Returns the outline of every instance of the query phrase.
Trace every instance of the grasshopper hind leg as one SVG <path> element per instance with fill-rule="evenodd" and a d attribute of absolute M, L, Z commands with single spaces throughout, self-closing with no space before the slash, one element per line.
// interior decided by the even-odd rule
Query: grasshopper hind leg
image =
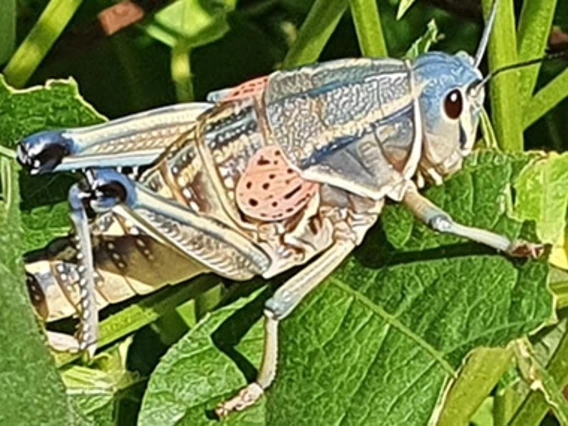
<path fill-rule="evenodd" d="M 289 316 L 302 300 L 330 274 L 334 271 L 355 247 L 354 242 L 347 240 L 339 240 L 314 262 L 306 267 L 277 290 L 273 297 L 266 302 L 265 309 L 265 333 L 263 353 L 263 357 L 258 375 L 255 381 L 244 388 L 234 397 L 218 405 L 216 409 L 217 416 L 221 418 L 226 416 L 232 412 L 245 410 L 259 400 L 265 391 L 273 382 L 276 374 L 278 351 L 278 328 L 279 322 Z"/>

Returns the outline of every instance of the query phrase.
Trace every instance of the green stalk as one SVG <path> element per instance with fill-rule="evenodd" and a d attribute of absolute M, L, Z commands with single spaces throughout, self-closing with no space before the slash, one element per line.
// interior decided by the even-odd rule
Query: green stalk
<path fill-rule="evenodd" d="M 24 86 L 57 40 L 81 4 L 83 0 L 51 0 L 30 32 L 26 38 L 18 48 L 3 71 L 8 83 L 16 88 L 20 88 Z"/>
<path fill-rule="evenodd" d="M 519 47 L 519 60 L 524 61 L 542 57 L 546 49 L 556 7 L 556 0 L 524 0 L 522 10 L 519 22 L 518 39 Z M 541 64 L 536 64 L 525 68 L 521 70 L 520 81 L 522 104 L 526 106 L 534 91 Z"/>
<path fill-rule="evenodd" d="M 191 47 L 182 41 L 178 41 L 172 49 L 171 58 L 171 75 L 175 86 L 178 102 L 189 102 L 194 100 L 194 94 L 192 81 L 190 59 Z"/>
<path fill-rule="evenodd" d="M 511 363 L 513 353 L 511 349 L 493 348 L 477 348 L 473 352 L 460 372 L 458 377 L 452 385 L 444 403 L 443 409 L 437 422 L 437 426 L 466 425 L 491 392 Z"/>
<path fill-rule="evenodd" d="M 499 389 L 494 397 L 493 414 L 494 426 L 504 426 L 508 425 L 510 419 L 513 417 L 514 413 L 521 403 L 521 398 L 517 392 L 512 387 L 506 387 L 503 389 Z"/>
<path fill-rule="evenodd" d="M 492 80 L 490 97 L 494 124 L 498 143 L 504 151 L 523 151 L 524 147 L 523 138 L 523 129 L 521 120 L 523 111 L 520 104 L 519 91 L 519 71 L 511 71 L 497 76 Z M 493 70 L 518 62 L 516 47 L 517 43 L 515 28 L 515 21 L 513 0 L 504 0 L 499 2 L 496 20 L 489 46 L 489 61 L 491 70 Z M 495 0 L 483 0 L 483 7 L 486 15 Z"/>
<path fill-rule="evenodd" d="M 0 63 L 5 63 L 11 56 L 15 47 L 16 39 L 16 0 L 2 0 L 0 3 Z"/>
<path fill-rule="evenodd" d="M 0 145 L 0 156 L 3 157 L 14 160 L 17 158 L 17 154 L 15 150 L 5 147 Z"/>
<path fill-rule="evenodd" d="M 556 77 L 536 94 L 530 101 L 524 111 L 524 128 L 528 128 L 564 99 L 568 94 L 568 70 L 565 70 Z"/>
<path fill-rule="evenodd" d="M 349 2 L 361 50 L 364 56 L 375 57 L 388 57 L 388 52 L 383 33 L 377 1 L 375 0 L 349 0 Z"/>
<path fill-rule="evenodd" d="M 316 0 L 298 33 L 297 37 L 287 54 L 283 62 L 282 68 L 291 68 L 297 66 L 314 62 L 318 59 L 325 46 L 340 20 L 348 5 L 348 0 Z"/>
<path fill-rule="evenodd" d="M 154 322 L 162 315 L 174 309 L 189 300 L 197 297 L 201 294 L 219 283 L 219 278 L 212 275 L 205 275 L 197 278 L 186 284 L 183 284 L 168 288 L 151 295 L 137 303 L 131 305 L 101 322 L 100 327 L 99 347 L 107 345 L 141 328 Z M 55 356 L 57 365 L 60 366 L 67 364 L 81 356 L 76 354 L 60 353 Z"/>

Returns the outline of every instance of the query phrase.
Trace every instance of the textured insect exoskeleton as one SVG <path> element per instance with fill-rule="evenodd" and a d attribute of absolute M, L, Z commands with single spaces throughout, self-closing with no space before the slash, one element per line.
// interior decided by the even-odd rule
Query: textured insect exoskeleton
<path fill-rule="evenodd" d="M 69 197 L 75 231 L 71 238 L 51 244 L 46 255 L 27 258 L 31 298 L 40 316 L 47 321 L 80 313 L 80 327 L 76 337 L 49 333 L 50 343 L 58 349 L 95 351 L 97 339 L 97 311 L 104 306 L 203 273 L 212 272 L 234 280 L 245 280 L 257 275 L 269 278 L 302 263 L 308 265 L 282 286 L 266 304 L 264 357 L 258 378 L 233 399 L 218 406 L 218 415 L 245 408 L 255 402 L 275 378 L 279 322 L 290 314 L 300 301 L 341 263 L 375 222 L 386 198 L 405 204 L 416 216 L 436 230 L 469 238 L 514 256 L 538 256 L 541 247 L 459 224 L 420 194 L 413 179 L 419 175 L 437 182 L 461 167 L 463 157 L 470 153 L 475 139 L 484 95 L 482 76 L 478 68 L 489 35 L 489 24 L 475 59 L 466 54 L 427 53 L 412 61 L 388 59 L 346 59 L 278 72 L 231 89 L 212 93 L 208 102 L 169 107 L 87 128 L 44 132 L 26 138 L 19 146 L 19 161 L 34 174 L 85 168 L 86 181 L 72 188 Z M 140 176 L 129 177 L 116 170 L 123 166 L 147 168 Z M 98 214 L 92 221 L 87 219 L 86 206 Z"/>

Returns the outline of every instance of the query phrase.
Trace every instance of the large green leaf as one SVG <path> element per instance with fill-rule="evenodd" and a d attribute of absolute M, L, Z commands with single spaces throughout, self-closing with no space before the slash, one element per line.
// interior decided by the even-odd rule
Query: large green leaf
<path fill-rule="evenodd" d="M 23 266 L 21 260 L 22 251 L 19 203 L 19 190 L 17 170 L 15 163 L 4 157 L 0 157 L 0 246 L 0 339 L 1 343 L 0 360 L 0 424 L 7 425 L 39 424 L 44 425 L 65 425 L 72 424 L 72 417 L 60 378 L 35 321 L 25 289 Z M 0 145 L 6 146 L 6 139 L 2 133 Z M 6 115 L 10 115 L 10 110 L 4 110 Z"/>
<path fill-rule="evenodd" d="M 525 170 L 519 177 L 515 185 L 517 197 L 515 208 L 515 213 L 525 220 L 534 220 L 537 225 L 537 234 L 543 242 L 554 244 L 562 239 L 566 225 L 566 212 L 568 205 L 568 194 L 566 190 L 568 186 L 568 154 L 558 155 L 554 153 L 543 157 L 532 167 Z"/>
<path fill-rule="evenodd" d="M 471 350 L 479 346 L 502 347 L 551 320 L 553 309 L 552 297 L 547 288 L 548 267 L 544 261 L 514 261 L 481 246 L 450 236 L 440 236 L 420 224 L 401 206 L 388 206 L 382 216 L 382 224 L 371 232 L 361 248 L 317 290 L 281 326 L 279 372 L 275 383 L 261 404 L 248 413 L 248 423 L 273 425 L 288 424 L 324 425 L 341 423 L 424 425 L 437 416 L 449 381 L 457 376 L 464 359 Z M 140 417 L 143 424 L 205 424 L 210 421 L 207 415 L 217 402 L 232 394 L 254 376 L 251 366 L 257 366 L 261 343 L 258 324 L 246 335 L 242 329 L 242 318 L 259 316 L 260 302 L 242 308 L 242 301 L 207 319 L 168 352 L 150 381 Z M 465 169 L 441 187 L 432 188 L 425 194 L 462 222 L 492 229 L 512 237 L 531 236 L 531 227 L 506 215 L 511 204 L 511 183 L 533 157 L 528 155 L 511 156 L 487 152 L 472 156 Z M 228 418 L 228 424 L 247 424 L 240 415 Z M 246 377 L 237 378 L 239 367 Z"/>

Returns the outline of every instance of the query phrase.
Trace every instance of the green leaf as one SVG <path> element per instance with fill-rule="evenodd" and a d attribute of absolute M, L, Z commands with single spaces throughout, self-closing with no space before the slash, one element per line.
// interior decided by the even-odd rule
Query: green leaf
<path fill-rule="evenodd" d="M 517 345 L 517 360 L 521 374 L 529 385 L 532 391 L 521 406 L 509 424 L 513 426 L 521 426 L 539 425 L 549 408 L 553 409 L 561 425 L 568 424 L 568 404 L 563 393 L 563 388 L 568 382 L 567 362 L 568 350 L 568 335 L 565 330 L 565 323 L 561 328 L 563 335 L 552 358 L 540 357 L 533 352 L 528 342 L 521 341 Z M 556 335 L 552 335 L 551 340 L 555 339 Z M 548 368 L 544 368 L 549 360 Z"/>
<path fill-rule="evenodd" d="M 104 121 L 102 117 L 79 96 L 76 84 L 73 80 L 48 82 L 45 87 L 38 87 L 23 91 L 18 91 L 9 87 L 0 74 L 0 111 L 4 111 L 0 125 L 0 133 L 6 146 L 12 148 L 24 137 L 36 132 L 49 129 L 90 125 Z M 31 177 L 27 174 L 22 174 L 21 181 L 23 198 L 22 203 L 23 248 L 24 252 L 42 247 L 54 238 L 68 233 L 70 226 L 66 199 L 69 186 L 77 179 L 68 175 L 63 176 Z"/>
<path fill-rule="evenodd" d="M 454 237 L 438 235 L 413 219 L 402 206 L 387 206 L 382 216 L 382 225 L 370 232 L 361 248 L 299 307 L 280 327 L 280 354 L 277 380 L 260 404 L 245 414 L 251 424 L 296 424 L 323 425 L 340 423 L 425 425 L 440 411 L 449 381 L 456 377 L 465 357 L 476 347 L 505 347 L 509 342 L 534 330 L 552 319 L 553 299 L 547 288 L 548 267 L 545 263 L 512 261 L 483 247 Z M 252 366 L 258 366 L 261 347 L 260 324 L 256 323 L 248 334 L 242 320 L 252 323 L 262 312 L 262 299 L 242 301 L 204 320 L 167 353 L 150 381 L 141 415 L 144 424 L 207 424 L 212 421 L 207 414 L 216 404 L 234 393 L 255 375 Z M 509 218 L 506 212 L 512 203 L 510 185 L 533 156 L 486 153 L 473 155 L 465 169 L 442 186 L 429 189 L 427 195 L 463 223 L 489 228 L 512 237 L 529 236 L 528 224 Z M 245 424 L 241 416 L 229 416 L 228 424 Z"/>
<path fill-rule="evenodd" d="M 507 425 L 512 424 L 521 426 L 541 425 L 542 421 L 551 408 L 545 397 L 540 383 L 531 390 L 531 386 L 542 374 L 543 366 L 548 370 L 544 373 L 548 380 L 552 380 L 557 383 L 556 387 L 568 384 L 568 378 L 566 366 L 568 343 L 566 311 L 564 311 L 558 324 L 539 331 L 536 335 L 531 337 L 532 350 L 525 347 L 525 342 L 521 346 L 517 345 L 517 358 L 529 382 L 523 381 L 518 369 L 511 370 L 508 375 L 508 381 L 500 385 L 498 395 L 508 403 L 499 414 L 498 425 Z M 519 348 L 524 348 L 521 354 Z"/>
<path fill-rule="evenodd" d="M 21 260 L 22 254 L 19 203 L 18 175 L 15 163 L 5 158 L 0 158 L 0 183 L 1 187 L 0 210 L 0 294 L 0 339 L 2 346 L 0 353 L 0 380 L 3 388 L 0 394 L 0 424 L 13 425 L 68 425 L 71 421 L 71 414 L 63 386 L 51 357 L 40 333 L 32 312 L 25 285 L 23 266 Z M 6 141 L 2 134 L 0 144 L 5 145 Z"/>
<path fill-rule="evenodd" d="M 247 298 L 241 299 L 229 306 L 219 309 L 208 315 L 165 355 L 151 377 L 143 402 L 139 418 L 139 426 L 154 425 L 185 424 L 194 426 L 210 423 L 211 412 L 222 398 L 229 396 L 231 391 L 236 391 L 243 383 L 242 374 L 237 365 L 233 364 L 229 356 L 219 349 L 234 343 L 234 337 L 242 335 L 242 328 L 251 325 L 251 321 L 257 323 L 240 342 L 238 346 L 248 360 L 258 365 L 262 354 L 262 325 L 258 322 L 259 310 L 266 299 L 266 294 L 257 292 Z M 246 412 L 231 418 L 231 422 L 238 425 L 251 424 L 262 425 L 265 413 L 264 404 L 259 404 Z M 258 315 L 247 318 L 243 318 L 243 307 L 258 310 Z"/>
<path fill-rule="evenodd" d="M 354 22 L 361 50 L 364 56 L 377 57 L 387 57 L 388 53 L 383 33 L 377 1 L 375 0 L 349 0 L 350 7 Z"/>
<path fill-rule="evenodd" d="M 315 0 L 307 16 L 283 62 L 283 68 L 290 68 L 314 62 L 318 59 L 325 46 L 339 22 L 348 5 L 348 0 Z"/>
<path fill-rule="evenodd" d="M 236 8 L 236 0 L 178 0 L 167 7 L 156 13 L 146 28 L 147 33 L 151 36 L 173 48 L 181 41 L 188 48 L 193 48 L 210 43 L 223 37 L 229 29 L 227 15 Z"/>
<path fill-rule="evenodd" d="M 568 186 L 568 154 L 549 154 L 525 169 L 514 184 L 516 192 L 515 214 L 523 220 L 534 220 L 536 224 L 536 229 L 539 239 L 546 243 L 555 244 L 562 239 L 566 225 L 566 214 L 568 207 L 568 194 L 566 190 Z"/>
<path fill-rule="evenodd" d="M 398 20 L 402 19 L 402 18 L 406 12 L 410 9 L 410 7 L 414 4 L 415 0 L 400 0 L 398 7 L 396 18 Z"/>
<path fill-rule="evenodd" d="M 119 344 L 97 355 L 88 367 L 74 365 L 62 372 L 62 377 L 70 399 L 81 411 L 84 416 L 98 426 L 109 425 L 114 425 L 116 416 L 115 406 L 119 403 L 121 396 L 130 387 L 140 382 L 142 378 L 138 375 L 129 371 L 126 366 L 127 354 L 132 339 L 127 339 Z"/>
<path fill-rule="evenodd" d="M 405 57 L 409 59 L 413 59 L 417 57 L 421 54 L 429 51 L 432 45 L 436 43 L 444 37 L 440 34 L 437 26 L 435 20 L 428 21 L 428 23 L 426 31 L 421 37 L 417 39 L 407 51 Z"/>

